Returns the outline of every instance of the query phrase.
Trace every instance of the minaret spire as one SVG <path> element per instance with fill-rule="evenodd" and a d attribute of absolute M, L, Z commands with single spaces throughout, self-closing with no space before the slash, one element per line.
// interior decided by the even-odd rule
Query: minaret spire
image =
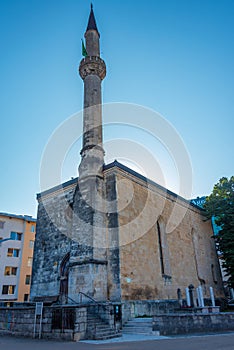
<path fill-rule="evenodd" d="M 96 20 L 94 14 L 93 8 L 93 4 L 91 2 L 91 9 L 89 18 L 88 22 L 87 29 L 86 31 L 91 30 L 96 30 L 98 32 L 97 26 L 96 24 Z"/>

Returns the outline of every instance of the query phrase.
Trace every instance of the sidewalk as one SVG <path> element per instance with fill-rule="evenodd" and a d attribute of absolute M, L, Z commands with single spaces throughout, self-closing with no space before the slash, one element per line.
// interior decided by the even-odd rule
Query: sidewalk
<path fill-rule="evenodd" d="M 170 339 L 170 337 L 163 336 L 145 335 L 126 334 L 122 334 L 122 337 L 105 340 L 97 340 L 99 341 L 93 340 L 86 340 L 80 341 L 80 343 L 99 344 L 115 343 L 130 342 L 142 341 L 157 340 Z"/>

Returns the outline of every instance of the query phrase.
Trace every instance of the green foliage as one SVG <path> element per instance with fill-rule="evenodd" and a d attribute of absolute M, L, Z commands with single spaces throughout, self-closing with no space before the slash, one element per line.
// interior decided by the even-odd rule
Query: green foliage
<path fill-rule="evenodd" d="M 223 255 L 224 262 L 223 265 L 227 276 L 230 276 L 229 281 L 230 286 L 234 287 L 234 175 L 229 179 L 225 177 L 220 179 L 218 183 L 214 187 L 212 193 L 206 199 L 204 207 L 206 211 L 206 215 L 210 218 L 215 216 L 215 222 L 220 228 L 218 235 L 215 237 L 219 250 Z"/>

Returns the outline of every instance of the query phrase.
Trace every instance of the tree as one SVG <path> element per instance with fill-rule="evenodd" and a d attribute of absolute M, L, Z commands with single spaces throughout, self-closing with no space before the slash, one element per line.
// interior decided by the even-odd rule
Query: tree
<path fill-rule="evenodd" d="M 215 222 L 220 228 L 219 232 L 215 237 L 219 250 L 222 254 L 223 258 L 223 267 L 226 274 L 229 278 L 228 282 L 230 287 L 234 288 L 234 175 L 229 179 L 226 177 L 221 178 L 217 184 L 215 184 L 212 192 L 206 199 L 204 207 L 206 214 L 208 218 L 214 217 Z"/>

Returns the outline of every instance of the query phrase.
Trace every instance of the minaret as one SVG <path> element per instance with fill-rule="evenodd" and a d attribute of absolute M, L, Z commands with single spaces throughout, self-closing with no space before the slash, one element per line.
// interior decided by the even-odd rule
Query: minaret
<path fill-rule="evenodd" d="M 81 161 L 79 167 L 79 178 L 73 201 L 72 241 L 70 259 L 69 297 L 76 300 L 79 292 L 84 293 L 100 301 L 107 301 L 107 260 L 106 231 L 105 192 L 105 188 L 103 176 L 104 154 L 102 132 L 102 107 L 101 84 L 106 74 L 106 67 L 104 62 L 100 57 L 99 41 L 100 37 L 97 27 L 92 4 L 87 29 L 85 35 L 87 56 L 81 60 L 79 68 L 80 75 L 84 82 L 83 136 L 83 146 L 81 152 Z"/>
<path fill-rule="evenodd" d="M 100 35 L 98 31 L 92 5 L 91 4 L 91 9 L 87 29 L 85 35 L 87 56 L 80 62 L 79 73 L 84 82 L 84 101 L 83 124 L 83 147 L 81 151 L 81 162 L 79 168 L 79 179 L 80 183 L 88 177 L 102 177 L 102 170 L 104 162 L 104 156 L 102 130 L 102 99 L 101 84 L 106 75 L 106 66 L 104 61 L 100 57 L 100 45 L 99 43 Z"/>

